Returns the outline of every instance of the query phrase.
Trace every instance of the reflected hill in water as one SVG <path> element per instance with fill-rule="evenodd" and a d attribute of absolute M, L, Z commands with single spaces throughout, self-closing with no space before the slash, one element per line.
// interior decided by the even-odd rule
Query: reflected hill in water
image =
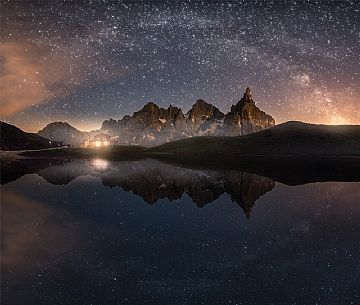
<path fill-rule="evenodd" d="M 26 160 L 26 173 L 36 173 L 50 183 L 57 185 L 65 185 L 80 176 L 90 176 L 99 178 L 105 187 L 119 187 L 141 197 L 149 204 L 153 204 L 161 199 L 178 200 L 186 193 L 199 208 L 219 198 L 223 194 L 227 194 L 243 209 L 246 216 L 250 217 L 251 210 L 255 203 L 260 197 L 274 188 L 275 182 L 271 179 L 254 174 L 236 170 L 199 170 L 184 168 L 150 159 L 135 161 L 109 161 L 102 159 L 94 159 L 90 160 L 73 160 L 69 162 L 50 164 L 42 161 L 30 166 Z M 5 183 L 10 181 L 1 181 Z"/>

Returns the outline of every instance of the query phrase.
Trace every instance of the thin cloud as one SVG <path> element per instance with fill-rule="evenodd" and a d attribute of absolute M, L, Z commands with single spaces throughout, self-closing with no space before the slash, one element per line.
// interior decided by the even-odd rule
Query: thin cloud
<path fill-rule="evenodd" d="M 22 44 L 12 43 L 1 43 L 0 48 L 0 60 L 1 64 L 0 83 L 0 102 L 1 106 L 0 111 L 0 116 L 7 116 L 20 111 L 30 106 L 39 104 L 52 97 L 53 93 L 45 86 L 46 80 L 41 72 L 41 65 L 33 60 L 31 58 L 27 53 L 27 49 Z"/>

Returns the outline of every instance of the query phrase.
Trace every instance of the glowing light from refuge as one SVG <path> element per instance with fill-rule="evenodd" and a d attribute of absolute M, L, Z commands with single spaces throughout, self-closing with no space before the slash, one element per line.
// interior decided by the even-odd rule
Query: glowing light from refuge
<path fill-rule="evenodd" d="M 105 159 L 96 158 L 91 161 L 91 165 L 95 167 L 95 170 L 100 171 L 106 171 L 108 169 L 109 165 L 108 161 L 104 160 Z"/>

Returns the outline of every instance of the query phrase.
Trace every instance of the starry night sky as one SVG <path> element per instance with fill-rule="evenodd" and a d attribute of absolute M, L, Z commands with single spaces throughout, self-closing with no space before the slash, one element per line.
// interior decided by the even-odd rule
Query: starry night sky
<path fill-rule="evenodd" d="M 241 98 L 246 87 L 250 85 L 256 105 L 275 118 L 278 123 L 290 120 L 332 124 L 360 124 L 360 2 L 356 0 L 292 1 L 85 1 L 1 1 L 1 52 L 0 65 L 1 119 L 29 131 L 36 131 L 55 120 L 67 121 L 78 128 L 86 130 L 99 128 L 103 120 L 110 117 L 118 119 L 139 109 L 150 100 L 165 108 L 170 104 L 182 107 L 185 113 L 197 99 L 202 98 L 226 112 Z"/>

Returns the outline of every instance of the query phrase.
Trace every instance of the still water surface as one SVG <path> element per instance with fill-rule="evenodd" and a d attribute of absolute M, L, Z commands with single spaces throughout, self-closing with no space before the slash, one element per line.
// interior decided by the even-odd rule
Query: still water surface
<path fill-rule="evenodd" d="M 257 175 L 234 170 L 219 171 L 186 169 L 152 160 L 114 162 L 96 159 L 74 161 L 62 164 L 42 167 L 13 181 L 9 181 L 1 186 L 1 268 L 2 304 L 42 305 L 59 304 L 314 304 L 360 304 L 360 182 L 326 182 L 289 186 Z"/>

